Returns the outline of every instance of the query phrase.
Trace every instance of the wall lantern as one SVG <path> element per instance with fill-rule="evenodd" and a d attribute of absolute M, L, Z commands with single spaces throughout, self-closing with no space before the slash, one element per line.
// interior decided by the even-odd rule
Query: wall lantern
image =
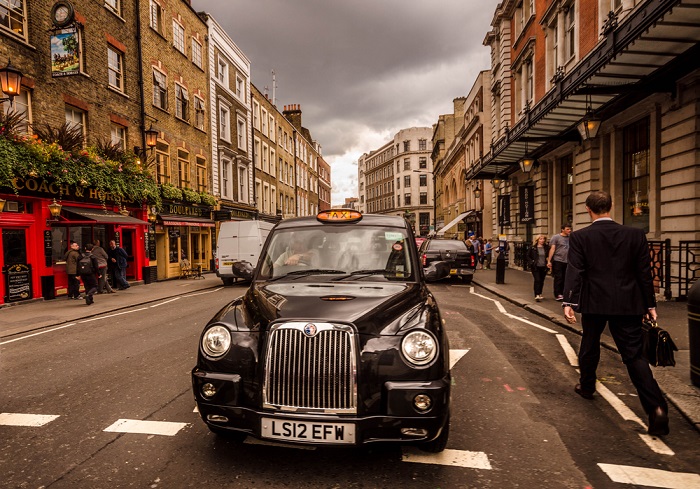
<path fill-rule="evenodd" d="M 533 158 L 529 157 L 525 157 L 520 160 L 519 159 L 519 164 L 520 168 L 523 173 L 529 173 L 535 165 L 537 161 Z"/>
<path fill-rule="evenodd" d="M 0 90 L 8 97 L 0 98 L 0 102 L 9 101 L 11 106 L 15 96 L 20 95 L 21 80 L 22 82 L 23 74 L 18 69 L 11 65 L 11 62 L 8 58 L 8 63 L 4 68 L 0 68 Z"/>
<path fill-rule="evenodd" d="M 0 213 L 2 213 L 3 212 L 6 201 L 5 199 L 0 198 Z"/>
<path fill-rule="evenodd" d="M 491 179 L 491 183 L 494 188 L 494 189 L 498 189 L 503 181 L 502 177 L 496 176 Z"/>
<path fill-rule="evenodd" d="M 155 223 L 157 219 L 157 213 L 156 213 L 154 208 L 150 207 L 149 210 L 147 218 L 151 223 Z"/>
<path fill-rule="evenodd" d="M 57 203 L 55 199 L 54 198 L 52 203 L 48 205 L 49 210 L 52 220 L 57 221 L 59 218 L 61 212 L 62 206 L 61 204 Z"/>
<path fill-rule="evenodd" d="M 478 185 L 478 182 L 474 191 L 474 195 L 476 199 L 480 198 L 481 194 L 481 190 Z"/>
<path fill-rule="evenodd" d="M 586 96 L 586 112 L 582 120 L 577 124 L 577 128 L 581 136 L 583 141 L 595 138 L 600 128 L 601 123 L 601 119 L 595 116 L 592 110 L 590 98 L 590 94 Z"/>
<path fill-rule="evenodd" d="M 145 131 L 146 141 L 146 146 L 150 149 L 152 149 L 156 147 L 157 143 L 157 138 L 159 134 L 158 130 L 153 129 L 152 124 L 151 124 L 148 130 Z"/>

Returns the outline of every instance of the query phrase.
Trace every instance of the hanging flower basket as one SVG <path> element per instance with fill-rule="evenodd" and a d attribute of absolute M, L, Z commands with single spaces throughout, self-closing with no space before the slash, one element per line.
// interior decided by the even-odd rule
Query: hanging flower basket
<path fill-rule="evenodd" d="M 200 195 L 201 203 L 205 205 L 212 206 L 212 207 L 216 205 L 216 198 L 208 193 L 202 192 Z"/>
<path fill-rule="evenodd" d="M 201 202 L 201 198 L 199 192 L 198 194 L 195 190 L 188 188 L 183 188 L 182 191 L 183 198 L 188 202 L 193 203 L 199 203 Z"/>

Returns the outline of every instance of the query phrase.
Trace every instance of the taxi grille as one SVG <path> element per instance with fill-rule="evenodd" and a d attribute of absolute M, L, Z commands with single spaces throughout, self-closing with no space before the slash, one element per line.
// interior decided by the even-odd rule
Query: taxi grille
<path fill-rule="evenodd" d="M 355 361 L 354 336 L 349 327 L 329 325 L 316 325 L 318 332 L 315 336 L 309 338 L 302 330 L 307 323 L 294 323 L 284 325 L 272 331 L 267 352 L 264 393 L 264 407 L 282 410 L 303 411 L 317 411 L 339 413 L 356 413 Z"/>

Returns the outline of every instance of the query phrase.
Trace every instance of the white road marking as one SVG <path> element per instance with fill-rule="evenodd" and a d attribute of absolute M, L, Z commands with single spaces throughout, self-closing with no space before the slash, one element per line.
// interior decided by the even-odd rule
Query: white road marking
<path fill-rule="evenodd" d="M 184 427 L 189 423 L 183 423 L 159 421 L 148 421 L 124 419 L 120 419 L 102 431 L 108 432 L 146 434 L 172 436 L 176 435 Z"/>
<path fill-rule="evenodd" d="M 18 338 L 2 342 L 0 342 L 0 346 L 3 345 L 22 340 L 39 335 L 51 332 L 72 326 L 78 323 L 71 323 L 65 325 L 54 328 L 47 330 L 35 333 Z"/>
<path fill-rule="evenodd" d="M 49 423 L 59 417 L 59 415 L 45 415 L 31 414 L 9 413 L 0 413 L 0 425 L 9 426 L 16 426 L 39 427 Z"/>
<path fill-rule="evenodd" d="M 404 447 L 402 461 L 406 462 L 439 465 L 454 466 L 477 469 L 491 470 L 492 468 L 487 455 L 483 452 L 475 452 L 471 451 L 447 449 L 442 452 L 434 454 L 429 454 L 413 447 Z"/>
<path fill-rule="evenodd" d="M 578 359 L 577 355 L 566 338 L 563 334 L 555 334 L 569 362 L 572 367 L 578 367 Z"/>
<path fill-rule="evenodd" d="M 700 475 L 691 473 L 672 472 L 663 470 L 638 467 L 599 463 L 598 465 L 610 478 L 614 482 L 670 489 L 696 489 L 700 488 Z"/>
<path fill-rule="evenodd" d="M 470 349 L 459 350 L 455 349 L 451 349 L 450 352 L 450 369 L 452 369 L 457 362 L 468 353 Z"/>
<path fill-rule="evenodd" d="M 552 334 L 556 334 L 556 331 L 554 330 L 537 324 L 524 318 L 508 313 L 503 312 L 505 313 L 503 314 L 512 319 L 514 319 L 542 330 Z"/>
<path fill-rule="evenodd" d="M 638 433 L 643 442 L 646 444 L 656 453 L 664 455 L 674 456 L 675 454 L 665 443 L 658 438 L 654 436 L 648 434 L 642 433 Z"/>
<path fill-rule="evenodd" d="M 180 299 L 180 297 L 176 297 L 169 300 L 153 305 L 150 306 L 151 308 L 158 307 L 163 305 Z"/>
<path fill-rule="evenodd" d="M 140 311 L 146 310 L 147 308 L 143 307 L 145 308 L 141 308 L 122 312 L 104 316 L 101 316 L 81 321 L 78 323 L 84 323 L 101 320 L 126 314 L 128 314 Z"/>
<path fill-rule="evenodd" d="M 182 296 L 186 298 L 210 293 L 217 292 L 223 289 L 225 287 L 221 287 L 216 289 L 202 292 L 189 294 L 190 295 Z"/>

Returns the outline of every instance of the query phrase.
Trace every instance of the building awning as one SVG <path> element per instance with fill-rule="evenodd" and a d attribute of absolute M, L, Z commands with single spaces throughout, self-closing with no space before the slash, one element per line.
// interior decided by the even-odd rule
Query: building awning
<path fill-rule="evenodd" d="M 195 217 L 167 214 L 159 214 L 159 218 L 162 220 L 164 225 L 169 226 L 182 226 L 215 227 L 215 221 L 211 219 Z"/>
<path fill-rule="evenodd" d="M 85 220 L 93 221 L 97 224 L 112 224 L 135 225 L 148 225 L 148 222 L 129 216 L 125 216 L 121 214 L 103 209 L 86 208 L 66 206 L 62 206 L 62 210 L 83 218 Z"/>
<path fill-rule="evenodd" d="M 474 210 L 470 210 L 468 211 L 463 213 L 459 215 L 453 220 L 451 221 L 435 233 L 438 235 L 444 235 L 446 231 L 453 227 L 453 226 L 466 217 L 472 215 L 470 214 L 474 214 Z"/>

